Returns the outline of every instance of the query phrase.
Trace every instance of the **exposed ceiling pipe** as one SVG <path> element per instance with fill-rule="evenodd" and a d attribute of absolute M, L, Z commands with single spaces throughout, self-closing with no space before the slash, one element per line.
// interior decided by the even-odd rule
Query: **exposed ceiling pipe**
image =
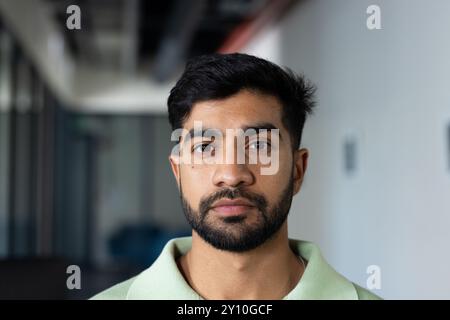
<path fill-rule="evenodd" d="M 122 47 L 121 61 L 122 71 L 130 75 L 135 74 L 137 70 L 138 56 L 138 50 L 139 46 L 138 39 L 139 13 L 139 0 L 123 0 L 124 10 L 123 20 L 124 44 Z"/>
<path fill-rule="evenodd" d="M 193 0 L 189 1 L 183 0 L 177 0 L 173 11 L 170 17 L 162 40 L 153 63 L 153 73 L 156 80 L 161 81 L 165 81 L 171 78 L 178 69 L 185 56 L 196 30 L 206 6 L 206 0 Z"/>
<path fill-rule="evenodd" d="M 287 10 L 293 3 L 298 2 L 295 0 L 271 0 L 266 4 L 254 18 L 243 22 L 234 29 L 226 39 L 223 44 L 218 50 L 219 53 L 231 53 L 240 51 L 253 38 L 266 26 L 277 21 Z"/>
<path fill-rule="evenodd" d="M 35 0 L 28 0 L 16 1 L 0 0 L 0 13 L 4 22 L 15 36 L 19 40 L 25 51 L 29 53 L 29 58 L 46 80 L 49 86 L 56 94 L 61 99 L 65 101 L 71 100 L 71 91 L 74 68 L 74 63 L 73 58 L 65 45 L 64 39 L 60 31 L 60 26 L 56 25 L 52 17 L 52 13 L 46 2 Z"/>
<path fill-rule="evenodd" d="M 166 112 L 166 97 L 174 83 L 157 83 L 148 78 L 125 74 L 116 70 L 105 70 L 81 63 L 71 53 L 62 33 L 65 24 L 59 26 L 48 6 L 48 2 L 40 0 L 22 0 L 18 1 L 0 0 L 0 14 L 3 22 L 13 34 L 14 40 L 18 42 L 48 87 L 65 107 L 79 112 L 110 113 L 118 113 L 122 112 L 131 113 L 161 113 Z"/>

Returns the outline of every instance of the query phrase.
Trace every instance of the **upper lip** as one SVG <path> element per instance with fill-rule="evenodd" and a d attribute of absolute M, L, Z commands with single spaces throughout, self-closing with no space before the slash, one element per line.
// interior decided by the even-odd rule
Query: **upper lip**
<path fill-rule="evenodd" d="M 225 206 L 254 206 L 251 202 L 242 198 L 237 198 L 239 199 L 223 199 L 216 202 L 212 207 L 212 208 L 216 207 Z"/>

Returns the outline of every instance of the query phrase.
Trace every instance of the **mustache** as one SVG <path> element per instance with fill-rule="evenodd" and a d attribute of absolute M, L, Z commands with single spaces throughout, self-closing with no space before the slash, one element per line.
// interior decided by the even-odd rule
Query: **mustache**
<path fill-rule="evenodd" d="M 200 201 L 199 207 L 199 211 L 203 219 L 207 213 L 212 207 L 215 202 L 221 199 L 227 199 L 244 198 L 248 200 L 257 208 L 264 213 L 267 207 L 267 202 L 266 198 L 262 195 L 248 191 L 244 189 L 240 188 L 233 188 L 235 189 L 225 188 L 227 189 L 222 189 L 215 192 L 204 199 Z"/>

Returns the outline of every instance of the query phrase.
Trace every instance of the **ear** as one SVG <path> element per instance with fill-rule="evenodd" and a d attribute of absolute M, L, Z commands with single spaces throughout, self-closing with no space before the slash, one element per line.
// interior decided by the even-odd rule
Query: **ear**
<path fill-rule="evenodd" d="M 300 190 L 303 180 L 307 167 L 308 162 L 309 152 L 307 149 L 303 148 L 294 151 L 294 166 L 293 170 L 294 190 L 294 194 L 297 194 Z"/>
<path fill-rule="evenodd" d="M 178 186 L 178 189 L 180 186 L 180 166 L 179 164 L 180 160 L 179 156 L 175 155 L 171 155 L 167 158 L 169 158 L 170 165 Z"/>

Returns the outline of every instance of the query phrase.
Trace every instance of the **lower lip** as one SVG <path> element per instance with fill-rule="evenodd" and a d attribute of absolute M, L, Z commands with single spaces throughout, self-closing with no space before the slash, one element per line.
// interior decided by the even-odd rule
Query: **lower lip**
<path fill-rule="evenodd" d="M 213 210 L 214 211 L 220 215 L 225 216 L 236 216 L 241 215 L 253 209 L 255 207 L 250 206 L 238 205 L 228 205 L 226 206 L 222 206 L 214 207 Z"/>

